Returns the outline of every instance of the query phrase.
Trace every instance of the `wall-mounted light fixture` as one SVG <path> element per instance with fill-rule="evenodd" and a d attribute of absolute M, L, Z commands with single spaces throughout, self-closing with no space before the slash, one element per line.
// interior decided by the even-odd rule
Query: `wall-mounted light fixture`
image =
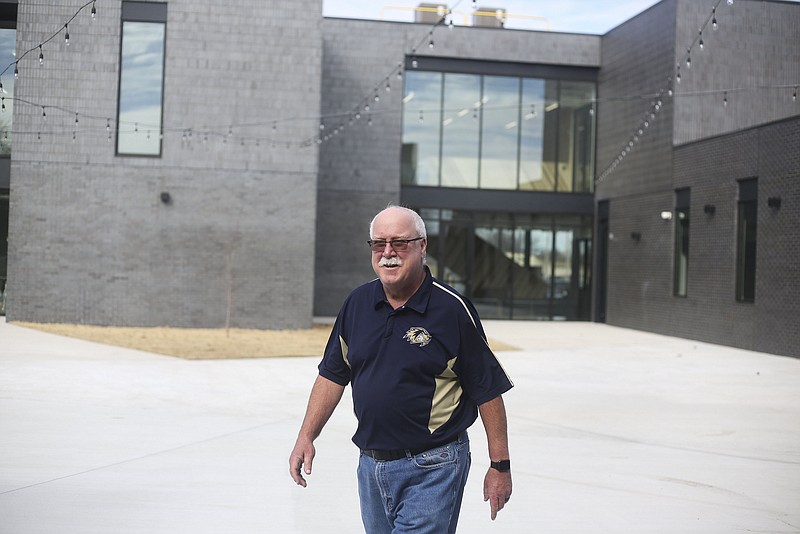
<path fill-rule="evenodd" d="M 172 200 L 171 196 L 169 192 L 162 192 L 160 195 L 160 199 L 163 204 L 167 205 L 171 204 Z"/>
<path fill-rule="evenodd" d="M 770 208 L 773 208 L 777 210 L 781 208 L 781 205 L 782 201 L 781 197 L 768 197 L 768 199 L 767 203 Z"/>
<path fill-rule="evenodd" d="M 715 213 L 715 205 L 711 204 L 705 204 L 703 208 L 704 213 L 708 214 L 713 216 Z"/>
<path fill-rule="evenodd" d="M 667 221 L 672 220 L 673 216 L 673 215 L 672 211 L 666 210 L 665 211 L 661 211 L 660 215 L 662 219 L 663 220 Z"/>
<path fill-rule="evenodd" d="M 638 243 L 641 239 L 641 233 L 639 232 L 633 232 L 629 235 L 631 235 L 631 239 L 637 242 Z"/>

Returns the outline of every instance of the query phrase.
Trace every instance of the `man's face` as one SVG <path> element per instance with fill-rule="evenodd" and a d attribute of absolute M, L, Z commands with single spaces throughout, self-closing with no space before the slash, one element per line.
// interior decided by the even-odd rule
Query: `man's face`
<path fill-rule="evenodd" d="M 407 298 L 417 289 L 424 278 L 424 260 L 427 243 L 425 239 L 409 242 L 406 249 L 398 251 L 388 242 L 399 239 L 414 239 L 420 237 L 414 225 L 412 218 L 402 210 L 389 208 L 379 214 L 373 224 L 373 231 L 372 240 L 383 240 L 387 241 L 386 247 L 379 251 L 372 250 L 372 265 L 375 272 L 388 292 Z"/>

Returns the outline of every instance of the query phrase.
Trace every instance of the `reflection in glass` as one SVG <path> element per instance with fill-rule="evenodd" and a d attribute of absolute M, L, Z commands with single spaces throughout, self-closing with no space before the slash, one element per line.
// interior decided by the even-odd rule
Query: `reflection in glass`
<path fill-rule="evenodd" d="M 120 76 L 120 90 L 117 147 L 117 154 L 159 156 L 161 151 L 162 103 L 165 27 L 163 23 L 124 21 L 122 29 L 122 54 Z"/>
<path fill-rule="evenodd" d="M 674 294 L 677 296 L 687 296 L 688 280 L 689 231 L 689 208 L 685 207 L 676 207 L 675 211 L 677 220 L 675 229 L 674 256 Z"/>
<path fill-rule="evenodd" d="M 560 82 L 559 96 L 557 148 L 558 154 L 558 175 L 557 190 L 563 192 L 574 191 L 590 191 L 593 171 L 593 120 L 594 84 L 586 82 Z"/>
<path fill-rule="evenodd" d="M 442 138 L 442 156 L 441 185 L 446 187 L 478 188 L 479 129 L 481 108 L 483 104 L 481 100 L 481 77 L 476 75 L 455 74 L 448 73 L 444 74 L 444 106 Z"/>
<path fill-rule="evenodd" d="M 434 72 L 407 72 L 405 78 L 402 153 L 402 183 L 408 185 L 418 185 L 435 186 L 439 185 L 439 155 L 441 122 L 441 94 L 442 74 Z"/>
<path fill-rule="evenodd" d="M 14 86 L 14 76 L 8 76 L 3 78 L 3 82 L 2 101 L 4 108 L 0 114 L 0 156 L 8 156 L 11 152 L 11 148 L 13 120 Z M 16 59 L 14 54 L 16 43 L 16 29 L 1 28 L 0 31 L 0 64 L 9 65 L 13 63 Z"/>
<path fill-rule="evenodd" d="M 590 320 L 591 288 L 591 252 L 592 216 L 543 216 L 477 212 L 451 212 L 429 209 L 420 212 L 429 229 L 427 262 L 433 275 L 456 288 L 474 303 L 482 317 L 496 319 L 553 319 Z"/>
<path fill-rule="evenodd" d="M 755 296 L 756 249 L 757 241 L 757 201 L 748 199 L 738 201 L 737 226 L 737 258 L 736 281 L 736 300 L 746 302 L 754 302 Z"/>
<path fill-rule="evenodd" d="M 522 91 L 521 110 L 522 114 L 521 127 L 520 158 L 520 170 L 519 185 L 520 189 L 552 191 L 553 187 L 552 170 L 550 168 L 550 177 L 546 180 L 544 163 L 545 115 L 545 80 L 537 79 L 522 79 Z"/>
<path fill-rule="evenodd" d="M 485 76 L 483 91 L 483 114 L 481 138 L 481 150 L 480 187 L 488 189 L 517 189 L 517 168 L 520 124 L 520 106 L 519 102 L 520 78 L 512 77 Z"/>
<path fill-rule="evenodd" d="M 595 138 L 594 104 L 596 97 L 596 84 L 592 82 L 574 82 L 516 77 L 427 72 L 409 72 L 406 77 L 403 138 L 402 184 L 468 188 L 572 192 L 591 192 L 593 187 Z"/>
<path fill-rule="evenodd" d="M 476 214 L 474 233 L 474 261 L 471 299 L 476 306 L 481 306 L 485 312 L 497 317 L 510 317 L 513 297 L 512 283 L 515 269 L 519 269 L 513 260 L 514 246 L 513 224 L 510 214 Z"/>

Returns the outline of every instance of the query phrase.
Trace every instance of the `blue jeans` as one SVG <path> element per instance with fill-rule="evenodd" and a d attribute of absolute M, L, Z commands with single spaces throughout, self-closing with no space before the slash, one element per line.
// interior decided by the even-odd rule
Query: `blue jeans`
<path fill-rule="evenodd" d="M 412 532 L 416 534 L 449 534 L 455 532 L 471 460 L 468 438 L 465 431 L 461 439 L 421 453 L 390 461 L 378 461 L 361 453 L 357 472 L 362 520 L 367 534 L 396 534 Z"/>

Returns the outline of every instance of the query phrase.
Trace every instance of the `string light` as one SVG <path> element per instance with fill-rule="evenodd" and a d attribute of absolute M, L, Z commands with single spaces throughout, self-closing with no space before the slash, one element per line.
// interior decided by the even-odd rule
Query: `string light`
<path fill-rule="evenodd" d="M 400 62 L 397 67 L 379 82 L 374 88 L 371 94 L 367 93 L 366 100 L 370 100 L 379 101 L 379 93 L 382 86 L 386 92 L 391 92 L 390 76 L 395 73 L 398 80 L 402 80 L 404 63 Z M 642 132 L 649 127 L 649 122 L 655 119 L 657 114 L 663 106 L 662 102 L 651 100 L 651 108 L 645 118 L 644 122 L 640 124 L 639 130 Z M 659 96 L 665 93 L 673 97 L 672 82 L 680 83 L 681 77 L 680 69 L 681 65 L 679 64 L 676 70 L 675 77 L 668 78 L 668 88 L 660 92 Z M 624 154 L 629 154 L 634 145 L 640 142 L 640 135 L 633 134 L 625 146 Z M 448 12 L 446 16 L 441 17 L 437 24 L 447 24 L 452 29 L 454 20 L 452 12 Z M 31 52 L 38 48 L 40 64 L 43 62 L 43 45 L 46 45 L 49 40 L 45 40 L 35 46 Z M 85 7 L 91 6 L 91 15 L 94 20 L 96 12 L 95 0 L 91 0 L 78 10 L 78 14 Z M 705 45 L 703 35 L 704 27 L 699 29 L 696 44 L 703 50 Z M 418 46 L 424 45 L 426 38 L 430 48 L 433 44 L 433 30 L 425 33 L 422 42 Z M 415 68 L 419 67 L 419 59 L 416 55 L 416 48 L 412 50 L 410 67 Z M 65 42 L 69 44 L 69 29 L 68 25 L 73 19 L 69 19 L 59 30 L 56 35 L 63 29 L 65 33 Z M 346 115 L 349 120 L 349 124 L 352 124 L 353 118 L 360 119 L 360 114 L 356 108 L 355 113 L 341 114 L 342 121 Z M 364 111 L 368 113 L 368 125 L 372 125 L 373 120 L 369 102 L 363 104 Z M 295 143 L 296 146 L 311 146 L 315 141 L 320 142 L 321 138 L 315 137 L 300 143 Z M 344 131 L 344 124 L 339 124 L 325 139 L 331 138 L 339 133 Z M 687 68 L 691 68 L 691 55 L 692 47 L 687 49 Z M 20 56 L 14 62 L 15 77 L 18 77 L 19 70 L 18 63 L 22 56 Z M 714 24 L 716 24 L 716 6 L 714 6 L 711 19 Z M 786 87 L 793 87 L 793 101 L 796 101 L 796 95 L 798 86 L 783 86 Z M 478 118 L 478 111 L 480 106 L 476 105 L 473 110 L 473 117 Z M 107 129 L 109 133 L 109 142 L 111 136 L 110 123 L 110 119 L 107 119 Z M 243 146 L 251 144 L 246 142 L 247 138 L 239 138 Z M 4 112 L 5 106 L 5 97 L 3 97 L 0 107 Z M 589 113 L 595 112 L 595 107 L 593 104 L 589 109 Z M 75 123 L 78 124 L 78 113 L 75 111 Z M 606 177 L 609 173 L 607 169 L 600 176 Z M 182 130 L 184 136 L 191 137 L 191 132 L 187 133 Z M 273 133 L 276 131 L 276 123 L 272 122 Z M 727 106 L 727 90 L 724 96 L 724 102 Z M 532 112 L 525 116 L 526 120 L 529 115 L 536 116 L 532 108 Z M 230 126 L 228 135 L 232 138 L 232 126 Z M 43 116 L 46 115 L 45 106 L 42 106 Z M 254 143 L 258 146 L 259 138 L 252 138 L 255 139 Z M 207 141 L 208 133 L 204 133 L 204 141 Z M 422 111 L 420 113 L 420 120 L 424 120 Z M 0 82 L 0 91 L 3 91 L 2 82 Z M 138 132 L 138 122 L 135 126 L 135 131 Z M 147 129 L 148 138 L 152 130 Z M 163 129 L 159 137 L 163 139 Z M 92 117 L 88 115 L 89 119 L 101 117 Z M 615 159 L 614 162 L 621 161 L 621 157 L 619 160 Z M 227 142 L 223 135 L 223 142 Z M 73 137 L 77 132 L 73 131 Z M 292 146 L 288 142 L 286 146 Z M 334 125 L 336 119 L 333 119 Z M 707 18 L 706 24 L 709 23 Z M 54 106 L 46 106 L 51 108 Z M 729 5 L 733 4 L 730 1 Z M 3 71 L 0 76 L 5 72 Z M 333 124 L 328 125 L 333 126 Z"/>
<path fill-rule="evenodd" d="M 712 29 L 716 31 L 718 29 L 718 25 L 716 17 L 716 5 L 712 10 Z"/>
<path fill-rule="evenodd" d="M 91 17 L 93 21 L 96 17 L 96 12 L 97 14 L 95 3 L 95 1 L 93 0 L 91 10 Z"/>
<path fill-rule="evenodd" d="M 723 102 L 723 106 L 725 107 L 729 106 L 728 105 L 727 91 L 724 92 Z"/>
<path fill-rule="evenodd" d="M 42 46 L 40 43 L 39 48 L 39 64 L 42 65 L 44 60 L 43 49 L 42 51 Z"/>

